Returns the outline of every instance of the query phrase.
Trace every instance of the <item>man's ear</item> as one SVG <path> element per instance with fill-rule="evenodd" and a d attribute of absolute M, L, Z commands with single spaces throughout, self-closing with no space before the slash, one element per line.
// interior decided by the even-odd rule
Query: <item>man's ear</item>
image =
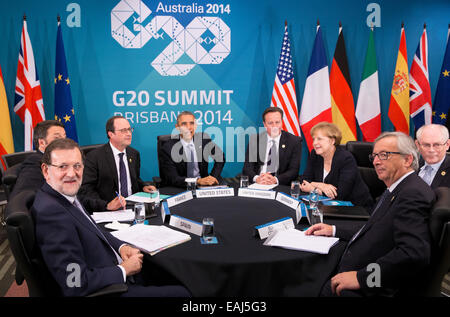
<path fill-rule="evenodd" d="M 46 180 L 47 180 L 48 172 L 48 167 L 47 165 L 43 163 L 42 165 L 41 163 L 41 170 L 43 175 Z"/>

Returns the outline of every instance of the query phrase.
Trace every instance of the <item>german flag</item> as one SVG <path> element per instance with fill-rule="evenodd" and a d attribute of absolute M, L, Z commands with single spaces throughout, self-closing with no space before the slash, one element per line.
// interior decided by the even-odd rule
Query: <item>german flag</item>
<path fill-rule="evenodd" d="M 341 24 L 339 30 L 339 34 L 331 67 L 330 76 L 331 103 L 332 105 L 332 120 L 340 129 L 342 133 L 342 144 L 356 140 L 356 125 L 354 103 L 351 87 L 350 77 L 344 38 Z"/>

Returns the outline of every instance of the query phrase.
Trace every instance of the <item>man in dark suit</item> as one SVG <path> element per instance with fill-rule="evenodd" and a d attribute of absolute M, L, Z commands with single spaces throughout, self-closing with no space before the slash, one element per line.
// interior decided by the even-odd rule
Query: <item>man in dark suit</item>
<path fill-rule="evenodd" d="M 204 186 L 218 185 L 221 180 L 221 175 L 225 162 L 225 157 L 223 151 L 210 138 L 206 133 L 195 133 L 197 126 L 196 120 L 194 114 L 188 111 L 183 111 L 178 115 L 175 127 L 179 131 L 179 135 L 172 135 L 172 138 L 167 141 L 162 145 L 161 152 L 161 159 L 160 163 L 163 171 L 162 180 L 165 185 L 180 187 L 186 187 L 186 178 L 196 178 L 197 185 Z M 209 157 L 213 157 L 214 163 L 211 173 L 208 170 L 208 163 Z"/>
<path fill-rule="evenodd" d="M 21 164 L 17 179 L 10 197 L 14 197 L 16 194 L 25 190 L 33 190 L 37 191 L 43 184 L 45 181 L 42 175 L 41 168 L 41 159 L 46 147 L 54 140 L 64 138 L 66 137 L 64 126 L 61 122 L 54 120 L 45 120 L 37 124 L 33 131 L 33 145 L 36 152 L 29 155 Z"/>
<path fill-rule="evenodd" d="M 415 143 L 424 161 L 419 171 L 419 176 L 429 185 L 434 189 L 438 187 L 450 187 L 450 156 L 446 154 L 450 147 L 449 133 L 447 127 L 437 124 L 428 124 L 423 126 L 417 130 L 416 139 Z"/>
<path fill-rule="evenodd" d="M 80 204 L 77 194 L 81 184 L 84 166 L 81 151 L 77 143 L 69 139 L 61 139 L 53 142 L 47 147 L 43 157 L 42 172 L 45 178 L 46 182 L 37 193 L 31 211 L 35 221 L 36 240 L 45 262 L 50 272 L 60 287 L 62 294 L 66 296 L 84 296 L 112 284 L 128 283 L 128 291 L 121 296 L 189 296 L 188 290 L 181 286 L 167 286 L 157 287 L 145 285 L 142 276 L 138 274 L 142 268 L 143 255 L 136 249 L 115 238 L 108 232 L 101 230 Z"/>
<path fill-rule="evenodd" d="M 41 169 L 41 162 L 45 149 L 53 140 L 66 138 L 64 126 L 61 122 L 54 120 L 46 120 L 37 124 L 33 132 L 33 142 L 36 152 L 31 154 L 23 162 L 15 185 L 11 194 L 11 198 L 18 193 L 25 190 L 30 190 L 37 191 L 45 182 Z M 107 202 L 101 201 L 97 199 L 91 199 L 84 196 L 80 198 L 82 205 L 90 212 L 109 210 L 118 210 L 122 205 L 117 197 Z"/>
<path fill-rule="evenodd" d="M 80 194 L 87 197 L 103 200 L 105 204 L 110 201 L 116 198 L 119 192 L 121 199 L 137 192 L 145 191 L 150 192 L 155 190 L 154 186 L 145 184 L 140 177 L 140 153 L 130 146 L 132 139 L 133 128 L 131 128 L 128 120 L 121 116 L 113 116 L 106 122 L 106 132 L 109 142 L 102 146 L 89 152 L 86 159 L 82 185 L 80 190 Z"/>
<path fill-rule="evenodd" d="M 366 225 L 353 235 L 348 231 L 325 224 L 317 224 L 309 228 L 305 233 L 309 235 L 317 235 L 336 236 L 349 241 L 335 272 L 336 274 L 323 286 L 322 295 L 329 296 L 334 294 L 352 296 L 377 295 L 394 295 L 400 290 L 410 289 L 417 279 L 426 269 L 430 262 L 431 246 L 428 224 L 429 213 L 435 199 L 435 194 L 431 189 L 415 172 L 418 167 L 418 154 L 413 141 L 410 137 L 400 132 L 385 132 L 376 139 L 371 157 L 378 176 L 386 185 L 387 189 L 371 212 L 371 216 Z"/>
<path fill-rule="evenodd" d="M 251 136 L 246 152 L 242 174 L 248 176 L 250 180 L 256 183 L 269 185 L 274 184 L 290 185 L 290 182 L 298 178 L 301 159 L 301 138 L 282 130 L 283 111 L 279 108 L 275 107 L 269 107 L 264 111 L 262 116 L 265 129 L 264 132 Z"/>

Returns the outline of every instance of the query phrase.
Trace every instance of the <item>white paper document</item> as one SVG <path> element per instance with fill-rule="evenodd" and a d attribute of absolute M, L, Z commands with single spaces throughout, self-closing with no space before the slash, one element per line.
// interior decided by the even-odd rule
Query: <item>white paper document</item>
<path fill-rule="evenodd" d="M 295 229 L 287 229 L 289 230 L 278 231 L 269 236 L 263 245 L 278 247 L 295 250 L 304 251 L 322 254 L 328 254 L 330 248 L 338 242 L 339 238 L 332 237 L 316 236 L 308 236 L 303 233 L 305 232 Z"/>
<path fill-rule="evenodd" d="M 110 233 L 115 237 L 134 246 L 142 251 L 154 256 L 153 255 L 163 250 L 190 240 L 191 239 L 190 235 L 176 230 L 171 229 L 165 226 L 158 226 L 141 224 L 137 224 L 125 229 Z"/>
<path fill-rule="evenodd" d="M 122 221 L 126 222 L 127 221 L 133 221 L 135 216 L 134 211 L 130 209 L 125 209 L 127 210 L 108 211 L 100 212 L 93 212 L 92 217 L 96 223 L 100 223 L 118 221 L 118 222 Z"/>
<path fill-rule="evenodd" d="M 277 184 L 267 185 L 255 183 L 254 183 L 247 187 L 251 189 L 269 190 L 273 189 L 274 187 L 278 186 Z"/>

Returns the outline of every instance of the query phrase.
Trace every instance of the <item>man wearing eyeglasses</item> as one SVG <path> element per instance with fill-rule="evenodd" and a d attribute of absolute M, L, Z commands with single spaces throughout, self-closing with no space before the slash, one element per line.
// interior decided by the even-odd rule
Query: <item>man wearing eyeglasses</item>
<path fill-rule="evenodd" d="M 89 152 L 86 159 L 83 177 L 83 182 L 80 190 L 80 194 L 88 197 L 103 200 L 105 203 L 114 199 L 119 195 L 121 201 L 124 203 L 123 199 L 134 193 L 143 191 L 148 192 L 156 190 L 154 186 L 145 184 L 140 177 L 140 153 L 135 149 L 131 147 L 133 129 L 130 125 L 127 119 L 121 116 L 113 116 L 106 122 L 106 132 L 109 142 L 102 146 Z"/>
<path fill-rule="evenodd" d="M 181 285 L 157 286 L 151 286 L 140 273 L 143 268 L 143 254 L 137 249 L 116 238 L 108 232 L 99 228 L 81 204 L 78 193 L 82 181 L 84 164 L 81 151 L 77 143 L 70 139 L 61 139 L 53 142 L 47 147 L 42 160 L 42 172 L 46 181 L 37 193 L 31 210 L 35 223 L 36 241 L 46 265 L 49 271 L 59 286 L 62 296 L 85 296 L 112 284 L 118 284 L 127 283 L 128 291 L 119 295 L 127 297 L 150 296 L 169 296 L 184 297 L 190 296 L 189 292 Z M 77 282 L 73 283 L 74 277 Z"/>
<path fill-rule="evenodd" d="M 419 176 L 429 185 L 433 188 L 442 187 L 450 187 L 450 156 L 446 154 L 450 147 L 449 133 L 447 127 L 437 124 L 428 124 L 423 126 L 417 130 L 416 139 L 415 143 L 424 161 L 419 171 Z"/>
<path fill-rule="evenodd" d="M 418 163 L 418 154 L 413 139 L 402 132 L 385 132 L 375 140 L 373 152 L 370 156 L 379 179 L 385 183 L 387 188 L 371 212 L 370 218 L 362 228 L 355 233 L 345 229 L 321 223 L 310 227 L 305 233 L 309 235 L 315 235 L 336 236 L 343 240 L 349 241 L 337 267 L 332 274 L 332 278 L 325 284 L 322 290 L 322 296 L 340 295 L 345 296 L 363 296 L 386 295 L 391 296 L 401 293 L 409 295 L 413 295 L 421 281 L 420 277 L 425 275 L 426 269 L 430 262 L 431 246 L 428 224 L 429 213 L 435 199 L 435 195 L 431 188 L 417 175 Z"/>

